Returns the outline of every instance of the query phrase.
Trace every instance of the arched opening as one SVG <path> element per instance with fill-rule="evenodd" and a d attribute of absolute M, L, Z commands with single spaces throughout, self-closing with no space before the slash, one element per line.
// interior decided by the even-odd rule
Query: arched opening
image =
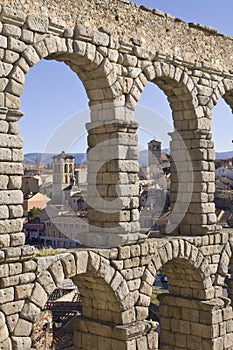
<path fill-rule="evenodd" d="M 219 99 L 213 110 L 212 128 L 213 140 L 216 154 L 215 165 L 215 193 L 214 198 L 218 223 L 223 227 L 224 231 L 229 231 L 229 228 L 233 227 L 233 153 L 232 134 L 233 122 L 232 113 L 230 109 L 232 106 L 232 101 L 231 92 L 227 92 L 223 97 Z"/>
<path fill-rule="evenodd" d="M 82 308 L 80 294 L 77 286 L 71 283 L 72 282 L 67 280 L 62 283 L 52 292 L 33 326 L 32 335 L 32 346 L 36 349 L 47 349 L 51 348 L 56 349 L 61 349 L 65 346 L 69 348 L 74 345 L 74 330 L 73 319 L 82 314 Z"/>
<path fill-rule="evenodd" d="M 160 349 L 164 349 L 168 347 L 176 346 L 177 349 L 193 349 L 192 338 L 192 332 L 191 330 L 198 326 L 201 321 L 199 316 L 201 301 L 202 297 L 205 301 L 205 294 L 203 281 L 203 277 L 187 260 L 181 259 L 173 259 L 163 266 L 164 271 L 168 278 L 168 289 L 169 293 L 161 294 L 159 298 L 160 302 L 159 308 L 160 318 Z M 201 332 L 195 329 L 195 334 L 200 344 L 203 336 Z"/>
<path fill-rule="evenodd" d="M 214 192 L 212 195 L 215 205 L 215 209 L 217 218 L 217 223 L 221 225 L 223 233 L 229 235 L 233 226 L 233 162 L 232 129 L 233 125 L 232 110 L 233 106 L 232 87 L 232 81 L 227 79 L 226 78 L 225 85 L 222 82 L 217 86 L 215 99 L 213 103 L 214 106 L 212 116 L 212 130 L 213 140 L 216 156 L 214 161 L 215 179 L 215 183 L 212 183 L 212 187 Z M 232 251 L 231 244 L 227 243 L 226 247 L 222 253 L 218 269 L 219 275 L 216 280 L 220 290 L 220 294 L 230 299 L 232 304 L 233 291 L 232 274 L 233 269 L 232 260 Z"/>
<path fill-rule="evenodd" d="M 66 120 L 76 113 L 84 109 L 88 109 L 88 100 L 83 85 L 77 75 L 65 63 L 54 60 L 49 60 L 41 59 L 35 66 L 31 67 L 29 71 L 25 76 L 24 91 L 20 99 L 21 105 L 21 109 L 24 115 L 19 122 L 21 130 L 21 134 L 24 138 L 24 153 L 40 152 L 42 153 L 46 150 L 46 146 L 56 130 L 61 124 L 65 125 Z M 55 141 L 59 141 L 57 147 L 54 144 L 54 149 L 50 152 L 59 153 L 63 150 L 64 145 L 60 139 Z M 64 139 L 66 136 L 67 129 L 64 129 Z M 86 148 L 84 143 L 81 153 Z M 80 124 L 83 129 L 85 128 Z"/>
<path fill-rule="evenodd" d="M 158 349 L 160 349 L 161 337 L 161 313 L 160 300 L 163 295 L 169 293 L 168 277 L 165 273 L 164 269 L 160 268 L 155 277 L 155 279 L 152 288 L 151 300 L 150 301 L 149 310 L 147 319 L 158 323 L 157 329 L 158 337 L 158 344 L 155 344 L 155 349 L 157 345 Z"/>
<path fill-rule="evenodd" d="M 162 62 L 155 62 L 154 65 L 145 68 L 143 72 L 148 80 L 158 86 L 167 97 L 172 113 L 173 125 L 172 130 L 169 134 L 171 138 L 169 163 L 170 172 L 169 176 L 170 188 L 170 213 L 162 218 L 160 227 L 163 233 L 192 235 L 197 230 L 201 231 L 203 222 L 200 219 L 200 217 L 195 210 L 201 213 L 201 198 L 199 201 L 200 191 L 197 185 L 194 194 L 194 182 L 200 182 L 196 168 L 193 172 L 193 160 L 191 140 L 198 139 L 199 137 L 196 132 L 198 125 L 196 113 L 196 100 L 194 84 L 191 78 L 187 76 L 184 70 L 178 67 Z M 194 216 L 199 216 L 198 220 L 194 220 Z M 155 149 L 154 158 L 156 158 L 157 152 Z M 199 203 L 199 210 L 196 209 L 197 203 Z"/>
<path fill-rule="evenodd" d="M 159 349 L 167 349 L 172 347 L 189 349 L 193 349 L 192 338 L 194 329 L 195 337 L 200 338 L 199 341 L 207 339 L 211 339 L 211 335 L 207 335 L 202 332 L 200 324 L 206 325 L 204 318 L 200 318 L 200 309 L 211 314 L 213 306 L 212 301 L 215 295 L 215 291 L 211 279 L 211 273 L 208 262 L 200 250 L 185 240 L 179 240 L 173 239 L 168 242 L 164 242 L 158 250 L 158 254 L 153 255 L 151 263 L 148 266 L 148 270 L 145 274 L 149 283 L 149 277 L 155 276 L 155 280 L 152 289 L 152 301 L 157 306 L 150 306 L 153 312 L 148 316 L 159 323 L 158 331 L 159 335 Z M 206 303 L 209 305 L 209 309 L 206 308 Z M 220 308 L 224 307 L 221 304 Z"/>
<path fill-rule="evenodd" d="M 125 309 L 119 298 L 123 296 L 122 291 L 120 295 L 112 289 L 113 285 L 110 281 L 109 276 L 114 276 L 113 269 L 109 266 L 109 262 L 97 254 L 84 251 L 60 256 L 58 260 L 55 258 L 53 263 L 39 273 L 31 296 L 27 304 L 33 309 L 37 305 L 37 316 L 34 315 L 34 324 L 32 334 L 32 338 L 35 348 L 39 349 L 46 344 L 55 349 L 61 349 L 66 338 L 66 346 L 68 346 L 82 349 L 87 340 L 91 345 L 85 347 L 91 350 L 93 344 L 92 340 L 110 343 L 119 337 L 114 331 L 115 327 L 122 325 L 124 323 L 122 315 Z M 42 308 L 42 312 L 38 312 L 38 306 Z M 73 289 L 67 292 L 67 286 Z M 123 297 L 127 296 L 126 290 Z M 96 264 L 98 260 L 98 269 Z M 122 346 L 124 341 L 122 338 Z"/>
<path fill-rule="evenodd" d="M 139 185 L 140 195 L 139 199 L 140 221 L 140 226 L 143 231 L 147 231 L 151 230 L 158 231 L 162 221 L 161 217 L 166 216 L 170 213 L 170 140 L 168 133 L 173 131 L 173 125 L 171 111 L 165 95 L 162 90 L 152 83 L 148 83 L 141 95 L 135 111 L 135 119 L 139 124 L 138 135 L 139 143 Z"/>
<path fill-rule="evenodd" d="M 78 186 L 65 190 L 71 183 L 72 169 L 81 165 L 82 157 L 86 151 L 86 142 L 84 134 L 85 127 L 84 114 L 87 121 L 89 120 L 88 100 L 82 83 L 77 75 L 65 63 L 52 60 L 42 60 L 30 69 L 26 76 L 24 93 L 21 97 L 21 104 L 22 110 L 26 115 L 19 121 L 24 139 L 24 175 L 22 180 L 30 183 L 24 191 L 24 200 L 30 210 L 32 204 L 40 209 L 40 225 L 29 223 L 25 211 L 24 230 L 27 235 L 27 243 L 34 245 L 39 249 L 49 246 L 57 249 L 74 247 L 80 242 L 75 237 L 83 225 L 87 226 L 87 218 L 86 205 L 82 209 L 82 218 L 79 211 L 75 210 L 72 204 L 73 198 L 79 197 L 86 198 L 86 185 L 81 191 Z M 76 154 L 65 162 L 58 156 L 63 154 L 65 148 L 67 157 Z M 79 112 L 85 108 L 86 112 L 80 117 Z M 58 132 L 59 137 L 53 136 Z M 62 216 L 65 222 L 61 221 Z"/>
<path fill-rule="evenodd" d="M 205 342 L 205 337 L 198 327 L 201 322 L 205 327 L 205 321 L 200 320 L 200 310 L 203 310 L 202 301 L 208 298 L 206 291 L 211 287 L 211 279 L 200 271 L 189 261 L 180 257 L 172 259 L 163 266 L 163 272 L 167 279 L 167 288 L 160 293 L 157 298 L 159 301 L 159 310 L 158 314 L 160 327 L 159 328 L 159 349 L 163 349 L 170 348 L 174 346 L 178 349 L 193 349 L 192 338 L 193 335 L 191 330 L 195 329 L 194 333 L 200 343 L 203 339 Z"/>

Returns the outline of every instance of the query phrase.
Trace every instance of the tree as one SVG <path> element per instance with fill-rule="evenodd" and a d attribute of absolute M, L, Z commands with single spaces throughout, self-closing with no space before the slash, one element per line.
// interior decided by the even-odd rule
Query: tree
<path fill-rule="evenodd" d="M 37 207 L 33 207 L 28 213 L 28 221 L 32 223 L 36 223 L 40 222 L 40 213 L 41 209 Z"/>

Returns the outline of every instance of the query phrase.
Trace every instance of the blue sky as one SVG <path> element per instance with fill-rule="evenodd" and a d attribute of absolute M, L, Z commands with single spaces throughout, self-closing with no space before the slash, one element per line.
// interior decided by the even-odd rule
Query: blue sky
<path fill-rule="evenodd" d="M 58 152 L 64 149 L 69 152 L 85 152 L 86 145 L 85 122 L 89 120 L 88 111 L 88 100 L 84 89 L 80 80 L 68 67 L 61 63 L 43 60 L 30 70 L 26 77 L 25 89 L 21 99 L 21 110 L 26 115 L 20 120 L 21 134 L 24 138 L 24 153 L 49 151 Z M 227 0 L 142 0 L 136 0 L 137 4 L 159 9 L 189 22 L 196 22 L 215 27 L 219 32 L 233 36 L 233 26 L 232 22 L 233 12 L 233 0 Z M 168 137 L 164 134 L 158 133 L 153 118 L 168 131 L 172 130 L 172 124 L 171 111 L 166 98 L 162 91 L 154 85 L 148 84 L 140 99 L 139 104 L 144 107 L 138 111 L 136 119 L 140 122 L 139 141 L 141 148 L 146 148 L 148 141 L 153 138 L 160 138 L 164 147 L 168 147 Z M 213 111 L 213 132 L 216 151 L 223 151 L 233 150 L 232 140 L 233 136 L 233 117 L 229 107 L 221 99 Z M 153 123 L 155 130 L 150 127 Z M 147 120 L 144 119 L 147 114 Z"/>

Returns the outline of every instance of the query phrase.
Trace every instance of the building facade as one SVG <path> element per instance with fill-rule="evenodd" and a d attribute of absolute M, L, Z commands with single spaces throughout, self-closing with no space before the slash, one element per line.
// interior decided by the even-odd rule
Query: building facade
<path fill-rule="evenodd" d="M 55 217 L 47 219 L 44 223 L 45 229 L 44 236 L 41 236 L 41 240 L 44 247 L 48 247 L 49 246 L 55 248 L 74 248 L 80 246 L 80 242 L 78 238 L 79 233 L 88 233 L 88 225 L 86 217 L 79 217 L 75 215 L 60 215 Z"/>

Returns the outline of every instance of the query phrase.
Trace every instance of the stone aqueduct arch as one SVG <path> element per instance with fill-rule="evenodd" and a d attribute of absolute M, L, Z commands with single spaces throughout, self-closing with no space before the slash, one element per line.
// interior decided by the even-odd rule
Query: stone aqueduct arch
<path fill-rule="evenodd" d="M 154 278 L 162 266 L 169 277 L 169 294 L 161 296 L 160 304 L 161 322 L 161 336 L 160 349 L 229 350 L 233 348 L 233 316 L 230 299 L 222 297 L 222 287 L 232 255 L 232 237 L 217 225 L 214 204 L 214 148 L 211 135 L 211 111 L 221 96 L 233 108 L 232 39 L 217 33 L 213 28 L 192 23 L 188 24 L 158 11 L 130 4 L 125 0 L 76 1 L 70 0 L 65 3 L 38 0 L 26 1 L 1 0 L 0 17 L 0 75 L 0 297 L 0 350 L 32 349 L 32 327 L 49 295 L 64 277 L 71 277 L 81 291 L 83 314 L 75 323 L 75 348 L 81 350 L 102 349 L 111 350 L 121 347 L 128 350 L 158 350 L 157 324 L 146 320 Z M 93 240 L 98 247 L 71 252 L 55 262 L 47 269 L 38 274 L 33 248 L 25 245 L 21 219 L 22 211 L 21 177 L 22 173 L 22 142 L 17 122 L 23 114 L 19 110 L 26 72 L 43 58 L 65 62 L 80 77 L 90 101 L 91 121 L 87 126 L 89 149 L 88 195 L 91 206 L 88 212 L 91 229 L 85 238 L 87 246 L 93 246 Z M 172 133 L 171 152 L 173 157 L 171 198 L 173 210 L 171 224 L 160 238 L 147 239 L 139 234 L 138 214 L 137 153 L 136 124 L 134 120 L 134 109 L 148 81 L 154 83 L 167 95 L 177 133 Z M 229 298 L 233 294 L 229 286 Z M 96 172 L 98 176 L 97 185 L 95 181 Z M 107 210 L 112 201 L 111 210 Z"/>

